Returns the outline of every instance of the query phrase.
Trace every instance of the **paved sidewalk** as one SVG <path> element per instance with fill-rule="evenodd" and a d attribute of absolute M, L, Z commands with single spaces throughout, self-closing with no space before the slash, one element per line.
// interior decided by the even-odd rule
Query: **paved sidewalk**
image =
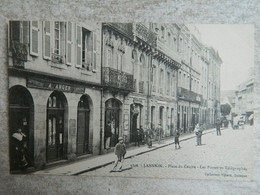
<path fill-rule="evenodd" d="M 112 153 L 104 154 L 96 156 L 91 157 L 80 161 L 71 163 L 69 164 L 61 165 L 58 167 L 54 167 L 35 172 L 33 174 L 57 175 L 78 175 L 107 165 L 111 164 L 115 161 L 116 157 L 113 151 Z M 172 137 L 173 138 L 163 140 L 162 139 L 160 144 L 156 143 L 158 142 L 153 142 L 153 147 L 149 148 L 145 145 L 138 147 L 132 147 L 127 149 L 127 152 L 125 158 L 131 158 L 138 155 L 158 149 L 169 145 L 174 144 L 174 138 Z M 185 134 L 180 136 L 180 142 L 183 141 L 194 138 L 196 137 L 194 133 L 190 133 L 192 134 Z M 203 130 L 203 134 L 206 134 L 216 130 L 214 129 Z"/>

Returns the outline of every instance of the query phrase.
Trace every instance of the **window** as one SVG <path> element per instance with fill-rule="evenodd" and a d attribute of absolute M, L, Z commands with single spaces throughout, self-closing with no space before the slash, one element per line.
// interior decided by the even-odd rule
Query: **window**
<path fill-rule="evenodd" d="M 162 25 L 161 27 L 161 38 L 164 39 L 165 39 L 165 29 Z"/>
<path fill-rule="evenodd" d="M 122 71 L 123 61 L 123 55 L 120 51 L 118 54 L 117 63 L 118 67 L 117 68 L 118 70 Z"/>
<path fill-rule="evenodd" d="M 177 49 L 177 40 L 175 36 L 173 39 L 173 46 L 176 51 Z"/>
<path fill-rule="evenodd" d="M 168 96 L 171 88 L 170 76 L 170 74 L 168 71 L 167 74 L 167 86 L 166 84 L 167 88 L 167 94 Z"/>
<path fill-rule="evenodd" d="M 60 24 L 59 22 L 55 22 L 54 29 L 54 53 L 58 55 L 60 54 Z"/>
<path fill-rule="evenodd" d="M 82 28 L 82 68 L 85 68 L 87 70 L 92 70 L 92 53 L 91 44 L 92 44 L 91 37 L 92 39 L 91 35 L 91 32 L 87 30 L 84 28 Z"/>
<path fill-rule="evenodd" d="M 179 52 L 183 52 L 183 40 L 181 36 L 179 39 Z"/>
<path fill-rule="evenodd" d="M 96 35 L 92 30 L 92 32 L 81 26 L 77 25 L 76 28 L 76 32 L 77 48 L 76 50 L 77 54 L 76 65 L 77 67 L 82 68 L 86 70 L 93 71 L 96 69 Z"/>
<path fill-rule="evenodd" d="M 168 31 L 168 45 L 171 45 L 171 35 Z"/>
<path fill-rule="evenodd" d="M 112 63 L 112 51 L 113 50 L 109 49 L 107 51 L 107 66 L 110 67 L 111 67 Z"/>
<path fill-rule="evenodd" d="M 143 75 L 144 74 L 143 69 L 144 71 L 145 61 L 144 56 L 145 55 L 141 54 L 139 59 L 140 63 L 140 68 L 139 77 L 140 81 L 143 80 L 144 80 Z"/>
<path fill-rule="evenodd" d="M 43 58 L 49 60 L 51 60 L 53 62 L 60 63 L 64 63 L 65 51 L 65 23 L 63 22 L 56 22 L 58 21 L 52 22 L 48 21 L 44 21 L 43 24 Z"/>

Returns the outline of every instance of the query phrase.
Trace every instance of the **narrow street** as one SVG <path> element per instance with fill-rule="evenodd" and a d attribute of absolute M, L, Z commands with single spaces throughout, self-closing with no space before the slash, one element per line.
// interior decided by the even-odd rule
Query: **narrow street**
<path fill-rule="evenodd" d="M 174 149 L 174 145 L 171 145 L 140 155 L 125 160 L 123 168 L 133 167 L 131 169 L 120 172 L 109 173 L 113 166 L 112 164 L 111 164 L 101 168 L 81 174 L 85 176 L 92 176 L 96 175 L 103 176 L 115 176 L 138 177 L 171 178 L 190 178 L 213 179 L 249 180 L 253 179 L 253 144 L 253 127 L 249 126 L 245 126 L 245 129 L 233 130 L 229 128 L 221 131 L 222 135 L 217 137 L 215 131 L 202 136 L 202 146 L 196 146 L 196 139 L 194 138 L 180 142 L 181 149 L 177 150 Z"/>

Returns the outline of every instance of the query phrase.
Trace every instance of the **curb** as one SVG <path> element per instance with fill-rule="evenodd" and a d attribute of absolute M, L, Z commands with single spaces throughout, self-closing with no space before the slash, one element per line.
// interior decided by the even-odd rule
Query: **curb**
<path fill-rule="evenodd" d="M 132 158 L 136 156 L 150 152 L 173 144 L 176 142 L 172 141 L 174 142 L 170 142 L 170 143 L 155 147 L 156 148 L 149 149 L 145 151 L 140 152 L 126 157 L 124 158 L 127 159 Z M 91 168 L 86 169 L 82 171 L 76 172 L 78 173 L 71 174 L 72 176 L 76 176 L 84 173 L 98 169 L 106 166 L 115 162 L 116 161 L 110 161 L 101 165 L 96 166 Z M 186 138 L 183 138 L 180 142 L 188 140 L 196 137 L 196 135 L 191 136 Z M 204 135 L 215 131 L 215 129 L 213 130 L 211 129 L 204 133 L 202 134 Z"/>

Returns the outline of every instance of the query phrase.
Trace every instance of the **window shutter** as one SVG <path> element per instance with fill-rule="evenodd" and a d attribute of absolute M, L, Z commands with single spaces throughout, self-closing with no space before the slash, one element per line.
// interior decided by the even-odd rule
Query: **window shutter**
<path fill-rule="evenodd" d="M 51 22 L 49 21 L 44 21 L 43 23 L 44 29 L 43 44 L 43 58 L 49 60 L 51 60 Z"/>
<path fill-rule="evenodd" d="M 94 32 L 92 32 L 93 38 L 93 62 L 91 63 L 93 63 L 92 67 L 95 72 L 96 68 L 96 60 L 97 54 L 96 49 L 97 51 L 96 45 L 97 45 L 96 41 L 97 41 L 96 37 L 96 33 Z"/>
<path fill-rule="evenodd" d="M 72 43 L 73 45 L 72 39 L 73 35 L 73 31 L 72 24 L 71 22 L 67 22 L 67 37 L 66 41 L 67 39 L 66 48 L 66 64 L 71 65 L 72 65 L 72 55 L 73 57 L 72 53 L 73 51 L 72 47 L 73 49 Z"/>
<path fill-rule="evenodd" d="M 30 24 L 31 22 L 30 35 L 30 54 L 36 56 L 40 55 L 39 54 L 39 22 L 37 21 L 31 21 Z"/>
<path fill-rule="evenodd" d="M 76 25 L 76 42 L 77 40 L 76 47 L 77 56 L 76 63 L 76 67 L 82 67 L 82 30 L 81 26 Z"/>

